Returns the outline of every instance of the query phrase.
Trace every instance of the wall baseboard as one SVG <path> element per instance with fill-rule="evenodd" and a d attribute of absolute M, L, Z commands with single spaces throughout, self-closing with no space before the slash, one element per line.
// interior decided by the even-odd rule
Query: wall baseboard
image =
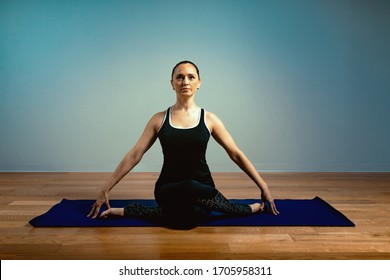
<path fill-rule="evenodd" d="M 390 172 L 390 164 L 323 164 L 319 165 L 299 164 L 288 164 L 282 163 L 278 164 L 254 163 L 256 169 L 262 172 Z M 0 164 L 0 172 L 111 172 L 116 169 L 116 164 L 64 164 Z M 226 164 L 211 164 L 209 165 L 212 172 L 240 172 L 240 169 L 230 163 Z M 157 172 L 161 171 L 162 164 L 140 164 L 133 169 L 134 172 Z"/>

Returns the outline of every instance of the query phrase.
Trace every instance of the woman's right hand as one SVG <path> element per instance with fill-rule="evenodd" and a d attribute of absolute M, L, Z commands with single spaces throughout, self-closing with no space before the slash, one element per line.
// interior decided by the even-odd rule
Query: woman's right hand
<path fill-rule="evenodd" d="M 92 218 L 93 219 L 97 217 L 100 211 L 102 205 L 104 204 L 106 205 L 108 209 L 110 209 L 109 200 L 109 196 L 108 192 L 106 192 L 102 191 L 95 202 L 92 206 L 92 208 L 90 212 L 87 216 Z"/>

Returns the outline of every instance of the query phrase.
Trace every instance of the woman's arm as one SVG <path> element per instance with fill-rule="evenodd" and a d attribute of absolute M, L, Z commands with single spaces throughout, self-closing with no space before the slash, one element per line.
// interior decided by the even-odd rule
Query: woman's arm
<path fill-rule="evenodd" d="M 108 194 L 111 189 L 128 173 L 140 162 L 142 158 L 145 153 L 154 143 L 157 138 L 157 133 L 162 121 L 164 116 L 164 112 L 160 112 L 153 116 L 147 124 L 142 135 L 134 147 L 126 154 L 108 180 L 102 188 L 96 201 L 93 205 L 88 217 L 96 218 L 99 212 L 102 205 L 106 204 L 109 209 L 110 207 L 109 202 L 109 198 Z"/>
<path fill-rule="evenodd" d="M 207 112 L 207 124 L 214 139 L 225 149 L 229 156 L 250 178 L 254 181 L 261 191 L 262 203 L 262 209 L 264 209 L 265 204 L 266 200 L 270 205 L 271 210 L 274 215 L 279 214 L 278 210 L 277 210 L 267 184 L 259 174 L 254 166 L 251 162 L 246 156 L 238 147 L 234 141 L 232 137 L 225 127 L 220 119 L 215 115 L 211 113 Z"/>

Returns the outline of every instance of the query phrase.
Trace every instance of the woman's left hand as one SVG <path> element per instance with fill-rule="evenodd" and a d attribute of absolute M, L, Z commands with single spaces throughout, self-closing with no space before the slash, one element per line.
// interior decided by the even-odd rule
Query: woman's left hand
<path fill-rule="evenodd" d="M 269 210 L 271 212 L 275 215 L 278 215 L 279 213 L 274 202 L 274 200 L 269 192 L 265 192 L 263 191 L 261 195 L 262 202 L 261 205 L 261 211 Z"/>

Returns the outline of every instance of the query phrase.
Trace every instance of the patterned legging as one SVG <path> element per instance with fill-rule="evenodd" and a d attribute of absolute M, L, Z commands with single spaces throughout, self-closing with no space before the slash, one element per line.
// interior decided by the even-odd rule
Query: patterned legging
<path fill-rule="evenodd" d="M 183 219 L 188 218 L 198 209 L 198 214 L 204 210 L 215 211 L 223 213 L 230 216 L 241 216 L 248 215 L 252 213 L 250 205 L 233 203 L 223 196 L 215 187 L 200 183 L 193 180 L 180 181 L 182 182 L 163 185 L 157 188 L 155 192 L 156 200 L 159 206 L 155 207 L 150 207 L 135 203 L 127 205 L 124 209 L 124 215 L 130 217 L 152 219 L 168 217 L 172 218 L 179 217 Z"/>

